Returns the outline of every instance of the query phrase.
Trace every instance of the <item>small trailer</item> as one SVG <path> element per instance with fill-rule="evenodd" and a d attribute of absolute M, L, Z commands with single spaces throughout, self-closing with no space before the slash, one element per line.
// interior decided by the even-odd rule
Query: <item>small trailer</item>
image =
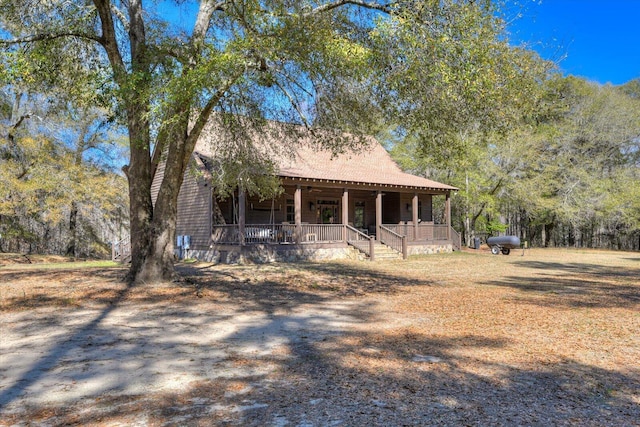
<path fill-rule="evenodd" d="M 505 255 L 509 255 L 511 249 L 515 249 L 520 247 L 520 239 L 516 236 L 497 236 L 493 237 L 489 237 L 486 242 L 491 249 L 492 254 L 497 255 L 501 252 Z"/>

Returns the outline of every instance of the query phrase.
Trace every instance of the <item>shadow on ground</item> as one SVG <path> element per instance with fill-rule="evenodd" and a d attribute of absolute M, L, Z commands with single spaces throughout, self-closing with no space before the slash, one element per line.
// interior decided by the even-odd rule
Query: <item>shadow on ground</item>
<path fill-rule="evenodd" d="M 422 334 L 366 332 L 365 325 L 381 320 L 373 302 L 351 296 L 397 294 L 408 284 L 433 285 L 429 280 L 414 280 L 357 267 L 310 263 L 285 281 L 278 279 L 280 272 L 273 267 L 264 278 L 245 269 L 219 271 L 195 267 L 185 270 L 188 276 L 168 293 L 125 287 L 103 302 L 100 310 L 74 309 L 60 311 L 22 312 L 3 317 L 14 340 L 24 346 L 4 355 L 0 374 L 0 422 L 45 421 L 57 425 L 140 423 L 148 425 L 440 425 L 634 425 L 640 417 L 640 371 L 625 372 L 605 370 L 568 360 L 542 366 L 516 367 L 465 357 L 463 349 L 507 350 L 510 342 L 473 335 L 449 339 Z M 572 282 L 569 276 L 536 282 L 515 277 L 489 283 L 534 292 L 566 289 Z M 594 279 L 583 283 L 570 305 L 610 291 Z M 598 268 L 556 267 L 569 275 L 600 276 Z M 48 342 L 41 344 L 27 338 L 41 322 Z M 611 302 L 636 304 L 638 300 L 622 291 Z M 24 360 L 25 353 L 42 345 L 31 360 Z M 544 262 L 527 266 L 545 271 Z M 175 386 L 156 389 L 159 383 Z M 59 331 L 53 338 L 47 332 Z"/>
<path fill-rule="evenodd" d="M 564 263 L 533 261 L 518 262 L 514 271 L 522 272 L 521 275 L 512 275 L 482 282 L 484 284 L 512 288 L 529 294 L 534 297 L 516 297 L 519 301 L 546 306 L 587 307 L 596 308 L 609 308 L 613 307 L 632 308 L 640 304 L 640 269 L 618 268 L 585 263 Z M 535 271 L 534 275 L 526 269 Z"/>

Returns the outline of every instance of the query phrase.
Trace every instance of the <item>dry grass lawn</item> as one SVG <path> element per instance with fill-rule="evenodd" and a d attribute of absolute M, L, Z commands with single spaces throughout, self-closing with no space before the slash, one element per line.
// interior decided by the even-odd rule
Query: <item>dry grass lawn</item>
<path fill-rule="evenodd" d="M 493 257 L 486 250 L 418 257 L 403 261 L 212 266 L 200 263 L 180 266 L 184 279 L 180 283 L 129 288 L 119 281 L 125 271 L 118 267 L 41 268 L 12 263 L 0 266 L 0 425 L 292 425 L 640 425 L 640 253 L 581 250 L 536 249 Z"/>

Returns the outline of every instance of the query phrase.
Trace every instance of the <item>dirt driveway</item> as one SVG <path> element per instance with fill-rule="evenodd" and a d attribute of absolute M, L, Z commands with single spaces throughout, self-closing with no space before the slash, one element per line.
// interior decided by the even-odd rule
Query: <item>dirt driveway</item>
<path fill-rule="evenodd" d="M 182 266 L 185 282 L 128 288 L 119 281 L 125 271 L 117 268 L 65 269 L 0 267 L 0 425 L 227 425 L 260 426 L 453 425 L 640 425 L 640 254 L 587 251 L 533 250 L 524 255 L 492 256 L 485 253 L 461 253 L 413 258 L 405 262 L 278 264 L 255 266 Z"/>

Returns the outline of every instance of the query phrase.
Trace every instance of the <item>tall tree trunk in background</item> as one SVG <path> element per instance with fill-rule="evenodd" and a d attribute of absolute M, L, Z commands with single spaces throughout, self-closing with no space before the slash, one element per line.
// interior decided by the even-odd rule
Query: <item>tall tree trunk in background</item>
<path fill-rule="evenodd" d="M 212 224 L 215 225 L 226 225 L 226 222 L 223 214 L 220 208 L 220 206 L 218 202 L 218 198 L 212 192 L 211 198 L 212 196 Z"/>
<path fill-rule="evenodd" d="M 70 236 L 66 250 L 66 255 L 76 257 L 77 255 L 77 226 L 79 209 L 76 200 L 73 200 L 70 205 L 69 224 L 69 232 Z M 74 164 L 76 168 L 77 173 L 82 165 L 84 152 L 86 148 L 85 140 L 89 132 L 90 124 L 88 120 L 83 123 L 76 142 Z M 81 186 L 80 179 L 77 175 L 73 177 L 75 187 Z"/>
<path fill-rule="evenodd" d="M 72 201 L 70 206 L 69 223 L 69 232 L 70 236 L 65 253 L 67 256 L 76 257 L 77 251 L 77 227 L 78 207 L 76 202 Z"/>

